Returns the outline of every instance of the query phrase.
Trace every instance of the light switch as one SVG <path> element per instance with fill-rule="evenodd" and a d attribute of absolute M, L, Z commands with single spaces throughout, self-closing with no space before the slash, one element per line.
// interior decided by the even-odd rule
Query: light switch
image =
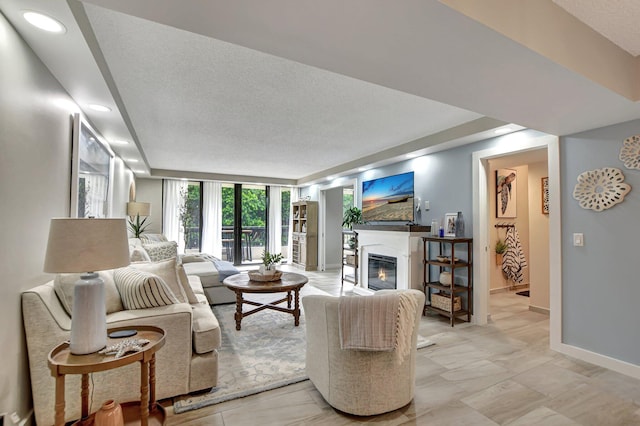
<path fill-rule="evenodd" d="M 428 201 L 424 201 L 424 207 L 425 211 L 431 210 L 430 209 L 430 202 Z"/>
<path fill-rule="evenodd" d="M 584 238 L 582 233 L 574 233 L 573 236 L 573 245 L 576 246 L 584 246 Z"/>

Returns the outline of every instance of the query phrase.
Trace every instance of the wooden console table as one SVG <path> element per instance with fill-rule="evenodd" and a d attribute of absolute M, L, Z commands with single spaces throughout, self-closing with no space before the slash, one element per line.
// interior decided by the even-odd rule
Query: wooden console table
<path fill-rule="evenodd" d="M 81 396 L 82 400 L 81 418 L 76 424 L 83 425 L 93 425 L 93 414 L 89 414 L 89 374 L 118 368 L 136 362 L 140 362 L 141 372 L 141 401 L 121 403 L 125 424 L 160 425 L 164 423 L 165 416 L 164 409 L 156 403 L 155 386 L 155 353 L 165 345 L 165 331 L 159 327 L 149 326 L 131 326 L 109 329 L 108 333 L 121 330 L 128 330 L 135 329 L 138 333 L 131 338 L 147 339 L 151 342 L 144 346 L 142 351 L 129 354 L 117 359 L 112 355 L 104 355 L 97 353 L 82 355 L 75 355 L 71 354 L 68 342 L 64 342 L 55 347 L 48 356 L 48 364 L 52 374 L 56 381 L 55 412 L 55 426 L 63 426 L 65 422 L 65 374 L 82 374 L 82 383 Z M 124 339 L 107 338 L 107 346 L 115 344 Z"/>

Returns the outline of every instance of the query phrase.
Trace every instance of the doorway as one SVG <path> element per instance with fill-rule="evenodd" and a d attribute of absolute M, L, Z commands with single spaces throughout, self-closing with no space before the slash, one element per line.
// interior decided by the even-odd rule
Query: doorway
<path fill-rule="evenodd" d="M 344 180 L 319 188 L 319 254 L 318 264 L 319 270 L 325 270 L 340 269 L 342 265 L 342 223 L 345 209 L 352 207 L 357 205 L 357 195 L 355 189 L 357 179 Z"/>
<path fill-rule="evenodd" d="M 547 163 L 548 167 L 549 202 L 552 207 L 549 212 L 549 298 L 550 320 L 550 349 L 559 350 L 561 343 L 561 274 L 561 223 L 559 137 L 550 135 L 536 137 L 526 132 L 517 132 L 500 138 L 500 142 L 493 148 L 472 153 L 473 202 L 474 272 L 474 322 L 481 325 L 486 324 L 489 312 L 490 278 L 489 268 L 494 259 L 489 237 L 490 223 L 490 207 L 489 184 L 493 184 L 489 171 L 489 160 L 508 155 L 539 149 L 546 149 L 548 157 Z"/>

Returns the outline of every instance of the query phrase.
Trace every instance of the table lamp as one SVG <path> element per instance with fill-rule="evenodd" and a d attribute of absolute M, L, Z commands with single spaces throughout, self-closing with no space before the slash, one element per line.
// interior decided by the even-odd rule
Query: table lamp
<path fill-rule="evenodd" d="M 140 216 L 150 216 L 150 203 L 146 202 L 141 202 L 131 201 L 127 203 L 127 214 L 130 218 L 128 224 L 130 229 L 136 238 L 139 238 L 144 231 L 148 225 L 145 225 L 146 217 L 140 222 Z"/>
<path fill-rule="evenodd" d="M 111 269 L 125 266 L 130 263 L 129 258 L 128 240 L 125 219 L 65 218 L 53 218 L 51 222 L 45 261 L 44 272 L 55 273 L 82 273 L 74 288 L 71 328 L 70 349 L 71 353 L 81 355 L 96 352 L 105 347 L 107 338 L 104 282 L 95 271 Z"/>

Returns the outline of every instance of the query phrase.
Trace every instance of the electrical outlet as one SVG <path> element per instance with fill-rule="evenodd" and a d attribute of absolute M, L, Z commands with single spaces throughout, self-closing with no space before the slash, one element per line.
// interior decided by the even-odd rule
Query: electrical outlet
<path fill-rule="evenodd" d="M 574 233 L 573 236 L 573 245 L 581 247 L 584 246 L 584 237 L 582 233 Z"/>

